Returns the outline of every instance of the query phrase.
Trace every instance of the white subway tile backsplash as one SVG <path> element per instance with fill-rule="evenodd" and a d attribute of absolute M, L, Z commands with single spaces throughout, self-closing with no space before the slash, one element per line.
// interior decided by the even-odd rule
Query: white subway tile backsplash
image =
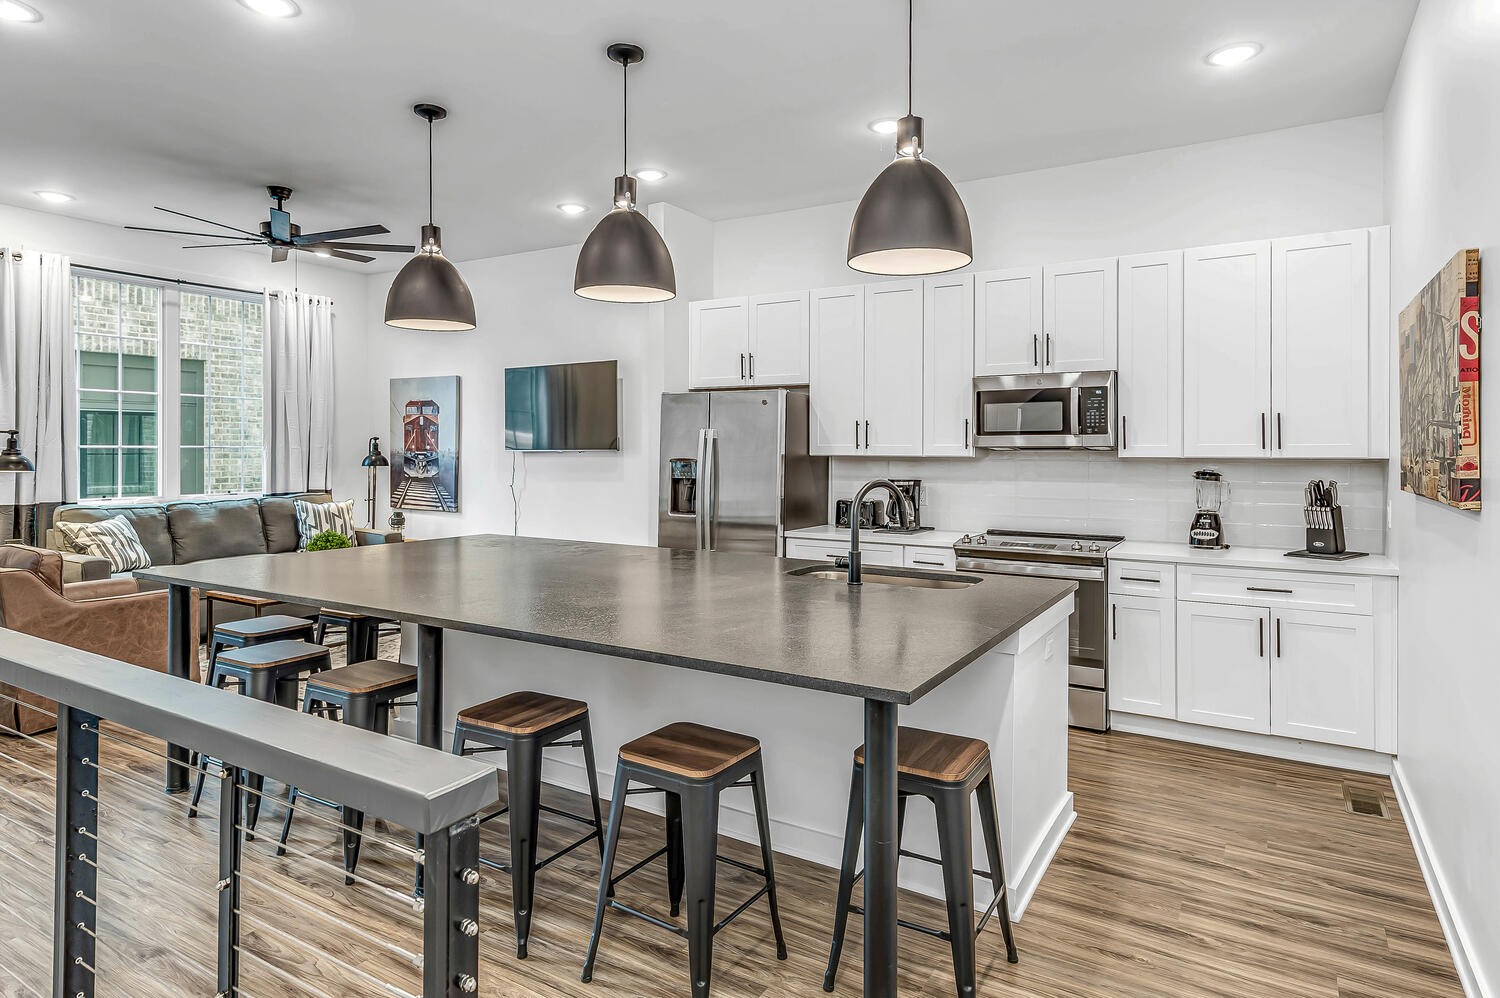
<path fill-rule="evenodd" d="M 1386 463 L 1378 461 L 1201 460 L 1123 460 L 1112 454 L 1016 452 L 990 452 L 972 459 L 885 460 L 841 457 L 832 461 L 831 500 L 852 495 L 866 480 L 881 477 L 922 479 L 927 495 L 924 517 L 928 524 L 959 530 L 1004 526 L 1021 529 L 1062 530 L 1123 535 L 1135 541 L 1183 541 L 1196 505 L 1193 472 L 1202 467 L 1218 468 L 1230 486 L 1230 501 L 1224 512 L 1226 532 L 1232 544 L 1293 549 L 1303 546 L 1303 488 L 1310 478 L 1338 480 L 1349 548 L 1377 553 L 1385 552 Z"/>

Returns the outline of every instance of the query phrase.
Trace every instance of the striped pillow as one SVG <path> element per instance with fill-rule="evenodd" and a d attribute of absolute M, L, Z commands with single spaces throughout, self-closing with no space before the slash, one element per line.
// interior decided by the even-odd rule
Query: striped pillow
<path fill-rule="evenodd" d="M 295 505 L 299 536 L 298 550 L 305 550 L 312 538 L 325 530 L 334 530 L 348 537 L 351 543 L 357 542 L 353 499 L 340 502 L 314 503 L 297 499 Z"/>
<path fill-rule="evenodd" d="M 117 515 L 108 519 L 92 522 L 57 521 L 55 525 L 68 543 L 81 553 L 109 559 L 113 574 L 152 566 L 150 556 L 140 541 L 139 536 L 125 515 Z"/>

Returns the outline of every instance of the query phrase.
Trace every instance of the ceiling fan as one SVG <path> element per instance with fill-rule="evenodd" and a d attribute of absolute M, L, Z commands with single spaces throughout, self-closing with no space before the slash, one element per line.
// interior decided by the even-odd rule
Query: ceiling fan
<path fill-rule="evenodd" d="M 270 211 L 270 220 L 259 222 L 258 233 L 155 205 L 158 210 L 227 230 L 222 234 L 126 225 L 129 230 L 165 233 L 224 241 L 184 246 L 184 249 L 263 245 L 271 247 L 273 263 L 285 261 L 293 250 L 364 263 L 374 261 L 374 257 L 353 251 L 415 253 L 413 245 L 343 242 L 348 238 L 389 233 L 389 229 L 382 225 L 369 225 L 303 234 L 284 206 L 292 194 L 292 188 L 272 185 L 265 189 L 276 205 Z"/>

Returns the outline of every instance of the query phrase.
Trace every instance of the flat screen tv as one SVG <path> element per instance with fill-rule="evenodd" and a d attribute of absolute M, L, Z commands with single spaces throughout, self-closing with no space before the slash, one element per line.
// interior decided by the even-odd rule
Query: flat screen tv
<path fill-rule="evenodd" d="M 618 384 L 617 361 L 604 361 L 505 369 L 505 445 L 508 450 L 529 451 L 619 451 Z"/>

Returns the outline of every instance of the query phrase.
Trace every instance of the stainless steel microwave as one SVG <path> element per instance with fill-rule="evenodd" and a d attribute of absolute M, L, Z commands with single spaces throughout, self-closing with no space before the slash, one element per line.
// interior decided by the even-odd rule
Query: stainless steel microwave
<path fill-rule="evenodd" d="M 1115 371 L 1035 374 L 974 378 L 974 445 L 986 449 L 1071 449 L 1112 450 L 1116 448 L 1117 395 Z"/>

